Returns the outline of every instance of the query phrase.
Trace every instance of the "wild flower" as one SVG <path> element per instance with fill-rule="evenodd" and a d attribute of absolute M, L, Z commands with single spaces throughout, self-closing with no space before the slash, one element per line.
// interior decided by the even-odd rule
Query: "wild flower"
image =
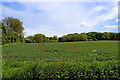
<path fill-rule="evenodd" d="M 93 50 L 93 53 L 96 53 L 97 51 L 98 50 Z"/>
<path fill-rule="evenodd" d="M 100 54 L 102 53 L 97 51 L 98 50 L 93 50 L 93 53 Z"/>

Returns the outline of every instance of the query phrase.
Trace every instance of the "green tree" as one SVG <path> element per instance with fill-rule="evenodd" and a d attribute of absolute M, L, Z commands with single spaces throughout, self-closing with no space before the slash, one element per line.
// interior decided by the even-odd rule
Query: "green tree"
<path fill-rule="evenodd" d="M 6 27 L 7 29 L 11 29 L 10 28 L 14 31 L 19 35 L 21 35 L 23 33 L 24 27 L 22 26 L 22 22 L 18 19 L 10 17 L 4 17 L 6 18 L 2 20 L 2 22 Z"/>
<path fill-rule="evenodd" d="M 22 25 L 22 22 L 18 19 L 10 17 L 5 17 L 5 19 L 2 19 L 2 31 L 3 35 L 2 40 L 3 38 L 3 43 L 6 43 L 19 42 L 17 41 L 22 42 L 24 37 L 23 31 L 24 29 Z"/>
<path fill-rule="evenodd" d="M 103 39 L 108 40 L 110 39 L 110 34 L 106 32 L 103 33 L 105 38 Z"/>
<path fill-rule="evenodd" d="M 45 36 L 46 35 L 40 34 L 36 34 L 35 33 L 34 38 L 37 44 L 38 43 L 43 43 Z"/>
<path fill-rule="evenodd" d="M 52 37 L 49 37 L 49 40 L 52 40 Z"/>
<path fill-rule="evenodd" d="M 71 42 L 75 41 L 74 40 L 74 36 L 72 35 L 67 35 L 67 37 L 66 41 Z"/>
<path fill-rule="evenodd" d="M 52 39 L 54 40 L 58 40 L 58 39 L 57 35 L 54 35 Z"/>
<path fill-rule="evenodd" d="M 118 40 L 119 39 L 117 35 L 119 33 L 111 33 L 113 32 L 109 33 L 110 35 L 110 39 L 113 40 Z"/>
<path fill-rule="evenodd" d="M 31 43 L 32 41 L 30 39 L 26 38 L 24 38 L 24 42 L 27 43 Z"/>
<path fill-rule="evenodd" d="M 67 41 L 67 36 L 63 35 L 65 36 L 62 36 L 62 41 L 65 42 Z"/>
<path fill-rule="evenodd" d="M 62 37 L 60 37 L 58 38 L 59 42 L 62 42 Z"/>
<path fill-rule="evenodd" d="M 80 34 L 79 37 L 79 41 L 87 41 L 87 35 L 85 34 Z"/>
<path fill-rule="evenodd" d="M 47 43 L 49 42 L 49 38 L 47 37 L 45 37 L 43 41 L 44 43 L 48 42 Z"/>
<path fill-rule="evenodd" d="M 28 36 L 27 38 L 33 43 L 35 43 L 35 40 L 33 36 Z"/>
<path fill-rule="evenodd" d="M 87 32 L 88 40 L 91 39 L 95 41 L 97 40 L 97 32 L 89 32 L 88 34 Z"/>
<path fill-rule="evenodd" d="M 104 35 L 102 34 L 104 33 L 97 33 L 96 37 L 98 40 L 102 40 Z"/>

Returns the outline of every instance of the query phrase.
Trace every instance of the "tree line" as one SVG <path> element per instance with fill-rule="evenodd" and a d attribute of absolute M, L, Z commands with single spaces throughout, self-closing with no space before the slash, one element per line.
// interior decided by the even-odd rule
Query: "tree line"
<path fill-rule="evenodd" d="M 21 21 L 18 19 L 11 17 L 6 17 L 0 21 L 1 25 L 0 29 L 2 30 L 2 44 L 11 43 L 19 42 L 32 43 L 41 43 L 56 42 L 69 42 L 84 41 L 90 41 L 105 40 L 119 40 L 120 38 L 120 33 L 106 32 L 101 33 L 99 32 L 94 32 L 82 33 L 78 34 L 80 33 L 76 33 L 64 35 L 61 37 L 57 37 L 57 35 L 55 35 L 52 37 L 47 37 L 43 34 L 35 34 L 32 36 L 24 37 L 24 32 L 23 34 L 24 28 Z"/>

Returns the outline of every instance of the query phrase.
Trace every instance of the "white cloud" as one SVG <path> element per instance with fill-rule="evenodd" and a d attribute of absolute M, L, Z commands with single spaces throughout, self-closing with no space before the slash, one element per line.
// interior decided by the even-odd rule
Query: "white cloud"
<path fill-rule="evenodd" d="M 33 29 L 25 28 L 25 31 L 24 31 L 26 35 L 25 34 L 25 38 L 27 36 L 33 35 L 32 36 L 35 34 L 43 34 L 47 37 L 51 37 L 55 35 L 57 35 L 59 37 L 65 34 L 58 32 L 48 28 L 50 27 L 45 25 L 46 26 L 43 26 L 47 28 L 43 28 L 39 27 L 35 29 Z"/>
<path fill-rule="evenodd" d="M 90 12 L 97 12 L 102 10 L 106 7 L 102 6 L 97 6 L 93 8 Z"/>
<path fill-rule="evenodd" d="M 114 29 L 118 27 L 118 26 L 113 25 L 115 26 L 109 26 L 107 25 L 103 27 L 106 29 Z"/>
<path fill-rule="evenodd" d="M 120 20 L 120 19 L 116 19 L 115 22 L 119 22 Z"/>
<path fill-rule="evenodd" d="M 111 11 L 107 12 L 109 13 L 101 16 L 99 17 L 102 17 L 104 21 L 109 20 L 111 20 L 118 16 L 118 6 L 114 7 L 113 7 Z"/>
<path fill-rule="evenodd" d="M 111 3 L 111 7 L 105 6 L 107 5 L 104 6 L 107 10 L 103 13 L 97 16 L 96 15 L 94 19 L 94 16 L 92 19 L 94 20 L 90 21 L 92 25 L 95 25 L 93 26 L 100 24 L 102 22 L 109 21 L 110 20 L 114 20 L 117 16 L 118 18 L 118 5 L 117 7 L 118 3 Z"/>
<path fill-rule="evenodd" d="M 17 16 L 21 17 L 25 17 L 28 12 L 24 11 L 18 11 L 5 6 L 2 6 L 2 9 L 3 15 L 12 16 L 16 16 L 19 17 Z M 34 15 L 30 13 L 29 13 L 29 15 Z"/>
<path fill-rule="evenodd" d="M 85 22 L 81 22 L 80 25 L 80 27 L 92 27 L 92 25 Z"/>
<path fill-rule="evenodd" d="M 65 34 L 70 32 L 72 33 L 76 32 L 80 33 L 81 32 L 85 32 L 92 31 L 94 26 L 101 24 L 101 22 L 108 21 L 106 20 L 112 19 L 116 16 L 117 16 L 116 12 L 112 7 L 112 12 L 111 9 L 108 9 L 108 12 L 106 12 L 100 17 L 99 15 L 96 19 L 96 15 L 95 17 L 94 14 L 89 14 L 85 12 L 91 11 L 85 5 L 81 5 L 81 3 L 72 4 L 64 3 L 33 3 L 35 2 L 26 3 L 28 2 L 24 3 L 21 2 L 19 3 L 24 5 L 26 9 L 25 11 L 21 11 L 13 9 L 9 7 L 3 6 L 3 11 L 5 16 L 12 16 L 14 17 L 22 20 L 25 28 L 26 35 L 32 35 L 38 33 L 42 33 L 46 35 L 47 36 L 51 36 L 56 35 L 61 36 Z M 102 11 L 104 7 L 96 6 L 96 10 L 94 6 L 90 5 L 91 3 L 88 5 L 90 6 L 97 11 Z M 111 18 L 108 18 L 112 16 L 111 15 L 115 15 Z M 34 12 L 34 10 L 38 11 L 39 12 Z M 107 17 L 105 20 L 104 18 L 107 16 Z M 109 15 L 109 13 L 112 14 L 110 15 Z M 105 6 L 107 6 L 106 4 Z"/>
<path fill-rule="evenodd" d="M 2 17 L 2 6 L 0 2 L 0 20 Z"/>

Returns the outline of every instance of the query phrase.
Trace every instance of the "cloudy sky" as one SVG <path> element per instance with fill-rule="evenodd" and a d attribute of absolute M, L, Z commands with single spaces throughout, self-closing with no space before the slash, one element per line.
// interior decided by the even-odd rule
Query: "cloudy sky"
<path fill-rule="evenodd" d="M 24 33 L 25 31 L 25 36 L 33 35 L 39 33 L 41 33 L 47 36 L 48 37 L 55 35 L 59 36 L 65 35 L 69 33 L 78 33 L 95 31 L 98 32 L 118 32 L 118 2 L 106 2 L 102 1 L 96 2 L 87 2 L 89 1 L 83 2 L 77 2 L 79 1 L 74 2 L 70 1 L 62 2 L 57 1 L 55 2 L 43 2 L 31 1 L 33 2 L 25 1 L 27 2 L 22 1 L 22 2 L 18 0 L 18 2 L 16 1 L 5 1 L 0 4 L 0 7 L 2 7 L 2 13 L 0 13 L 2 15 L 2 19 L 4 19 L 6 17 L 11 17 L 20 19 L 23 23 L 24 29 L 25 27 Z"/>

